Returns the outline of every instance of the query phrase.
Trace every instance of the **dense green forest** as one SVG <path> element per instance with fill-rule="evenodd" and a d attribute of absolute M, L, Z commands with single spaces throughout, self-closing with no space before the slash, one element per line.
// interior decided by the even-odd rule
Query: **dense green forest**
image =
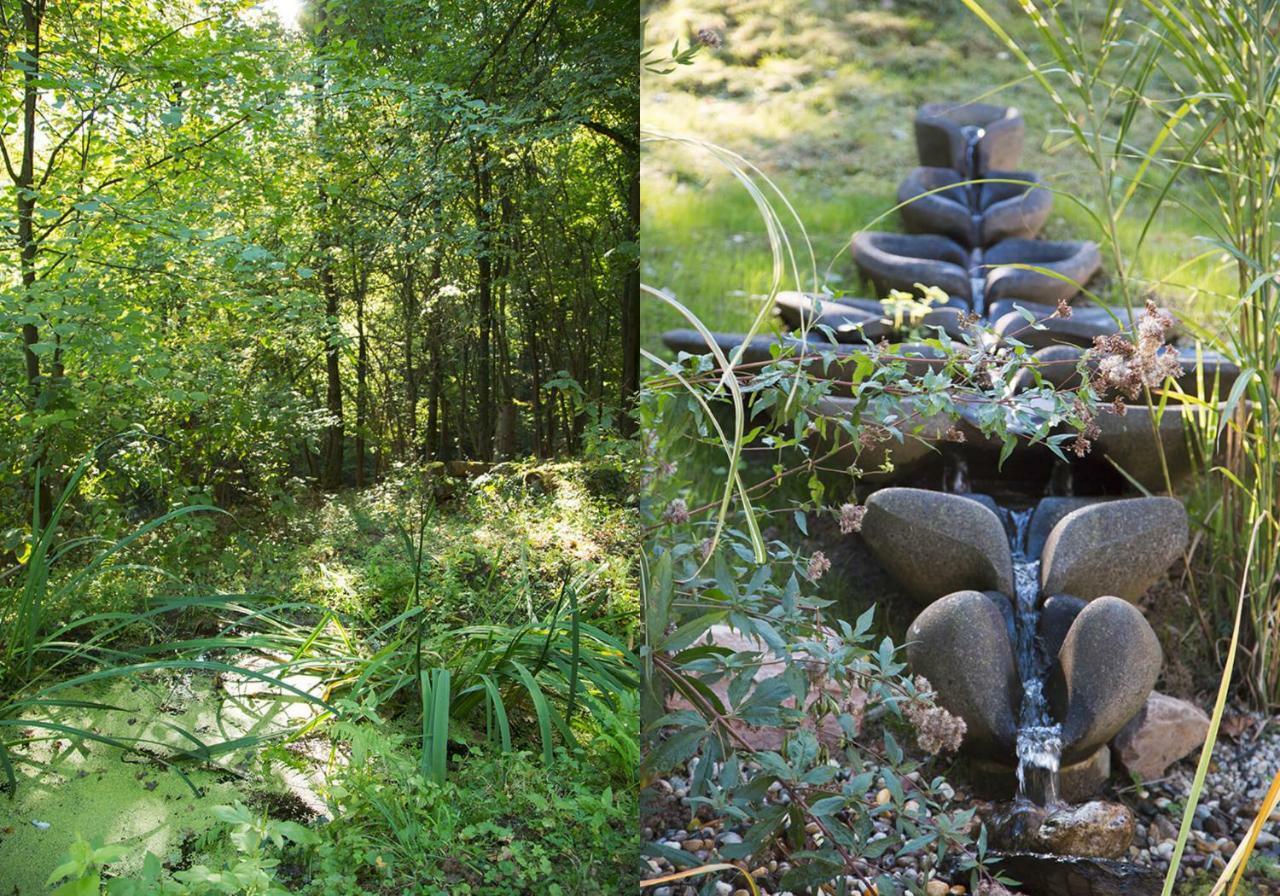
<path fill-rule="evenodd" d="M 103 460 L 121 497 L 150 509 L 185 488 L 225 503 L 268 494 L 300 478 L 331 488 L 366 482 L 398 462 L 576 451 L 589 428 L 609 423 L 635 383 L 636 365 L 622 361 L 623 308 L 634 314 L 637 121 L 634 56 L 639 31 L 622 2 L 330 2 L 305 4 L 5 1 L 0 27 L 4 172 L 11 184 L 3 211 L 3 328 L 13 341 L 2 377 L 5 528 L 22 526 L 35 464 L 55 472 L 111 435 L 132 430 Z"/>
<path fill-rule="evenodd" d="M 625 0 L 0 0 L 0 545 L 0 892 L 97 894 L 616 893 L 634 886 L 638 746 L 633 415 L 639 372 L 637 6 Z"/>

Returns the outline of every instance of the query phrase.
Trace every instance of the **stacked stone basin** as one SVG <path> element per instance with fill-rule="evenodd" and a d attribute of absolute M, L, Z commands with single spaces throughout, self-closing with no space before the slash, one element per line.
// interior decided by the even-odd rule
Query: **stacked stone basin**
<path fill-rule="evenodd" d="M 920 373 L 941 355 L 924 341 L 935 337 L 968 338 L 970 320 L 976 316 L 990 327 L 981 337 L 989 344 L 1018 344 L 1031 353 L 1045 383 L 1062 388 L 1078 386 L 1091 369 L 1084 357 L 1096 338 L 1135 328 L 1134 311 L 1089 303 L 1084 293 L 1102 265 L 1095 242 L 1037 239 L 1052 206 L 1052 194 L 1034 173 L 1020 168 L 1025 127 L 1021 114 L 1012 107 L 973 103 L 922 105 L 914 119 L 919 166 L 908 173 L 897 191 L 904 233 L 861 231 L 851 241 L 851 253 L 869 293 L 864 297 L 785 292 L 776 297 L 775 310 L 791 337 L 756 337 L 743 351 L 743 361 L 768 362 L 779 340 L 793 350 L 826 356 L 808 366 L 838 379 L 856 367 L 856 353 L 877 351 L 886 343 L 899 344 L 920 362 L 912 368 Z M 1181 370 L 1172 399 L 1156 410 L 1144 399 L 1130 402 L 1127 414 L 1099 413 L 1100 432 L 1087 459 L 1070 466 L 1095 470 L 1105 491 L 1136 486 L 1148 491 L 1166 491 L 1184 481 L 1193 466 L 1184 418 L 1194 412 L 1177 400 L 1178 391 L 1212 403 L 1226 397 L 1241 371 L 1226 359 L 1189 344 L 1178 347 Z M 940 462 L 938 451 L 909 449 L 908 438 L 891 465 L 872 474 L 877 482 L 910 482 Z M 960 421 L 965 446 L 952 452 L 980 458 L 998 457 L 1001 445 L 983 434 L 976 420 Z M 663 334 L 665 345 L 676 351 L 704 355 L 707 345 L 696 331 L 678 330 Z M 920 299 L 919 285 L 940 288 L 945 300 L 906 306 L 886 298 L 895 289 Z M 1056 460 L 1046 447 L 1027 444 L 1014 451 L 1021 463 L 1051 467 Z M 835 416 L 853 409 L 846 391 L 837 387 L 821 411 Z M 714 340 L 728 353 L 744 343 L 744 336 L 717 333 Z M 1016 394 L 1038 386 L 1027 371 L 1008 386 Z M 825 442 L 817 448 L 846 459 L 856 452 Z M 1054 314 L 1061 302 L 1070 304 L 1070 316 Z M 859 465 L 864 472 L 875 468 L 864 455 Z"/>
<path fill-rule="evenodd" d="M 1159 674 L 1163 656 L 1155 632 L 1133 603 L 1185 550 L 1188 528 L 1182 504 L 1171 498 L 1141 498 L 1100 501 L 1047 498 L 1037 503 L 1028 528 L 1026 550 L 1040 557 L 1037 636 L 1051 661 L 1045 685 L 1049 711 L 1062 728 L 1061 795 L 1074 802 L 1096 794 L 1110 774 L 1109 742 L 1143 709 Z M 1016 765 L 1017 722 L 1029 670 L 1019 669 L 1015 646 L 1014 563 L 1006 530 L 989 497 L 887 487 L 869 497 L 862 536 L 885 570 L 921 609 L 908 631 L 908 659 L 913 671 L 928 678 L 943 706 L 966 721 L 964 747 L 993 789 L 1011 791 Z"/>

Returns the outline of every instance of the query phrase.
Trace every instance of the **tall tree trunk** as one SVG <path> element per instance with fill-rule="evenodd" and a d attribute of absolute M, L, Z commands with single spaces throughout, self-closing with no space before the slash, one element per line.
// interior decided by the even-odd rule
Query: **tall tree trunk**
<path fill-rule="evenodd" d="M 21 327 L 25 374 L 29 405 L 33 409 L 40 405 L 43 389 L 40 360 L 34 348 L 39 341 L 39 329 L 32 319 L 36 311 L 31 306 L 37 276 L 36 263 L 38 246 L 34 224 L 37 202 L 35 172 L 35 149 L 38 138 L 38 109 L 42 26 L 46 5 L 45 0 L 22 0 L 21 7 L 25 45 L 22 115 L 22 153 L 15 181 L 18 222 L 18 242 L 20 258 L 20 275 L 27 307 L 27 319 Z M 32 469 L 41 468 L 41 479 L 36 500 L 39 506 L 39 524 L 43 529 L 50 521 L 53 499 L 49 481 L 50 471 L 44 468 L 47 458 L 44 434 L 34 430 L 30 453 Z"/>
<path fill-rule="evenodd" d="M 414 284 L 414 265 L 410 263 L 406 265 L 401 284 L 401 302 L 404 315 L 404 328 L 403 359 L 405 386 L 405 438 L 408 446 L 408 452 L 419 452 L 417 419 L 418 387 L 414 352 L 418 309 Z"/>
<path fill-rule="evenodd" d="M 358 276 L 356 286 L 357 342 L 357 355 L 356 374 L 357 378 L 355 436 L 356 470 L 355 476 L 357 489 L 365 486 L 367 412 L 368 344 L 365 323 L 365 304 L 368 274 L 366 270 Z"/>
<path fill-rule="evenodd" d="M 627 153 L 626 158 L 633 163 L 628 194 L 628 238 L 637 251 L 634 261 L 625 275 L 622 294 L 621 336 L 623 357 L 621 385 L 621 400 L 622 412 L 619 422 L 620 433 L 628 437 L 635 433 L 636 423 L 632 415 L 640 388 L 640 330 L 641 300 L 639 259 L 640 221 L 640 179 L 638 157 Z"/>
<path fill-rule="evenodd" d="M 342 483 L 344 426 L 340 363 L 341 330 L 340 323 L 340 298 L 333 270 L 333 251 L 336 246 L 332 222 L 332 200 L 323 181 L 325 171 L 320 185 L 321 221 L 319 275 L 325 300 L 326 408 L 329 418 L 324 434 L 322 488 L 332 491 L 339 489 Z M 316 83 L 317 97 L 316 138 L 322 165 L 328 161 L 327 138 L 327 76 L 322 62 L 317 70 Z M 327 8 L 323 2 L 317 5 L 319 47 L 323 53 L 328 39 Z"/>
<path fill-rule="evenodd" d="M 477 254 L 477 278 L 479 335 L 476 363 L 477 406 L 477 455 L 484 460 L 491 460 L 493 455 L 494 421 L 491 380 L 491 347 L 493 324 L 493 300 L 491 210 L 492 189 L 486 147 L 477 154 L 473 150 L 472 161 L 475 183 L 475 210 L 477 229 L 480 235 L 480 248 Z"/>

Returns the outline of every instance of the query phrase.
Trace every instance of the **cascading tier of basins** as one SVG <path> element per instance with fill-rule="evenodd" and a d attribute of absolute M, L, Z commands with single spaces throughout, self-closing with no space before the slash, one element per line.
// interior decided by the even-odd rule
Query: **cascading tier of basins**
<path fill-rule="evenodd" d="M 963 750 L 969 754 L 976 780 L 995 796 L 1018 796 L 1042 804 L 1086 799 L 1099 791 L 1110 775 L 1109 741 L 1142 709 L 1162 667 L 1162 652 L 1154 631 L 1133 603 L 1185 550 L 1188 530 L 1185 510 L 1172 498 L 1095 499 L 1046 498 L 1017 509 L 1002 507 L 987 495 L 946 493 L 912 488 L 885 488 L 869 496 L 861 537 L 906 597 L 921 607 L 907 634 L 907 658 L 914 672 L 929 679 L 940 704 L 966 722 Z"/>
<path fill-rule="evenodd" d="M 826 354 L 831 361 L 812 361 L 813 370 L 841 380 L 840 371 L 855 368 L 856 353 L 873 352 L 887 339 L 918 374 L 942 357 L 938 350 L 910 335 L 964 337 L 967 318 L 976 313 L 991 326 L 983 338 L 993 342 L 1013 338 L 1028 347 L 1044 380 L 1059 387 L 1078 385 L 1080 361 L 1096 337 L 1134 327 L 1129 312 L 1082 303 L 1080 291 L 1101 267 L 1095 243 L 1036 239 L 1051 209 L 1052 196 L 1034 173 L 1018 169 L 1026 126 L 1015 108 L 972 103 L 922 105 L 914 121 L 920 166 L 909 173 L 897 192 L 906 233 L 861 232 L 851 242 L 853 258 L 876 298 L 836 297 L 786 291 L 776 298 L 776 312 L 793 335 L 780 340 L 797 352 Z M 1118 493 L 1136 486 L 1159 492 L 1182 482 L 1192 469 L 1181 404 L 1172 402 L 1156 412 L 1144 402 L 1131 402 L 1126 415 L 1098 414 L 1100 433 L 1087 457 L 1063 463 L 1041 445 L 1022 444 L 1001 470 L 1028 481 L 1030 493 L 1041 494 L 1057 480 L 1074 481 L 1097 493 Z M 836 426 L 814 447 L 836 464 L 855 458 L 870 483 L 944 482 L 951 458 L 961 454 L 973 468 L 995 468 L 1002 444 L 983 434 L 976 417 L 959 421 L 964 443 L 941 452 L 914 439 L 860 449 Z M 1220 402 L 1239 376 L 1239 368 L 1217 353 L 1178 345 L 1182 374 L 1176 383 L 1184 393 Z M 768 361 L 778 340 L 759 336 L 743 347 L 743 335 L 716 334 L 714 338 L 726 352 L 742 347 L 744 361 Z M 893 289 L 918 295 L 917 284 L 939 287 L 948 297 L 944 303 L 905 309 L 883 299 Z M 706 354 L 706 342 L 695 330 L 674 330 L 663 334 L 664 343 L 673 351 Z M 852 412 L 852 399 L 836 391 L 818 410 L 833 417 Z M 918 434 L 931 438 L 955 432 L 952 419 L 927 418 Z M 1005 384 L 1011 394 L 1036 388 L 1028 372 Z M 1053 315 L 1060 300 L 1072 303 L 1070 317 Z M 892 465 L 881 464 L 887 451 L 892 451 Z"/>

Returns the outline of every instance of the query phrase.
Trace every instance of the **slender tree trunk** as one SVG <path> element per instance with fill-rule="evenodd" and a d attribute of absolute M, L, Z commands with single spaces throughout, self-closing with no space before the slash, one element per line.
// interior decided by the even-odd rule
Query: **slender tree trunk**
<path fill-rule="evenodd" d="M 640 315 L 641 299 L 639 257 L 640 199 L 640 179 L 638 158 L 627 154 L 626 158 L 635 162 L 631 174 L 628 195 L 628 239 L 636 248 L 636 257 L 625 276 L 622 293 L 621 336 L 623 358 L 621 384 L 621 402 L 622 412 L 619 422 L 619 429 L 623 436 L 629 437 L 634 434 L 636 426 L 632 415 L 640 388 Z"/>
<path fill-rule="evenodd" d="M 332 200 L 322 181 L 320 187 L 321 220 L 319 276 L 325 300 L 326 407 L 330 423 L 325 427 L 321 487 L 332 492 L 342 485 L 344 428 L 340 360 L 341 333 L 340 320 L 340 297 L 333 269 L 332 253 L 336 246 L 332 222 Z M 317 95 L 316 138 L 322 164 L 328 161 L 327 126 L 326 74 L 322 63 L 317 71 L 316 84 Z M 327 6 L 322 2 L 316 7 L 319 24 L 318 42 L 322 52 L 328 41 Z"/>
<path fill-rule="evenodd" d="M 477 407 L 477 455 L 484 460 L 491 460 L 493 455 L 494 420 L 491 379 L 491 346 L 493 326 L 493 297 L 491 211 L 492 192 L 487 151 L 483 149 L 477 154 L 473 152 L 472 161 L 475 180 L 475 210 L 477 229 L 480 235 L 480 248 L 477 254 L 477 280 L 479 336 L 476 363 Z"/>
<path fill-rule="evenodd" d="M 404 314 L 404 328 L 403 359 L 405 386 L 405 438 L 410 451 L 416 453 L 419 449 L 417 418 L 418 390 L 417 375 L 414 353 L 418 309 L 414 281 L 414 266 L 410 263 L 406 265 L 401 284 L 401 303 Z"/>
<path fill-rule="evenodd" d="M 22 153 L 15 181 L 18 222 L 18 237 L 20 275 L 27 306 L 27 319 L 21 327 L 25 376 L 30 408 L 40 405 L 43 389 L 40 360 L 34 348 L 39 341 L 39 329 L 32 319 L 36 310 L 31 306 L 37 276 L 36 265 L 38 246 L 34 223 L 37 202 L 35 172 L 35 149 L 38 138 L 38 108 L 42 29 L 46 0 L 21 0 L 25 47 L 22 114 Z M 31 439 L 31 469 L 41 468 L 41 478 L 38 498 L 40 527 L 47 526 L 51 516 L 53 497 L 49 481 L 50 471 L 46 469 L 47 449 L 43 433 L 36 431 Z"/>
<path fill-rule="evenodd" d="M 368 344 L 365 323 L 365 309 L 368 274 L 367 270 L 358 276 L 356 287 L 357 339 L 357 355 L 356 374 L 357 378 L 355 436 L 356 470 L 356 488 L 363 488 L 365 483 L 367 411 L 368 407 L 367 381 L 368 375 Z"/>

